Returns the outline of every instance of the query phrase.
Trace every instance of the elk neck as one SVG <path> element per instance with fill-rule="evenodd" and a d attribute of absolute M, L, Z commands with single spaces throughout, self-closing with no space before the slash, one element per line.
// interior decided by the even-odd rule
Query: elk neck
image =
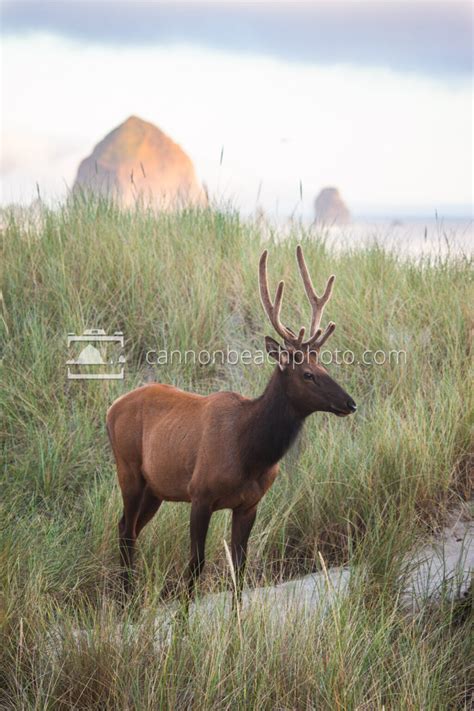
<path fill-rule="evenodd" d="M 261 396 L 250 402 L 250 413 L 244 433 L 244 440 L 242 450 L 245 454 L 246 462 L 249 468 L 255 467 L 268 467 L 277 463 L 284 455 L 292 445 L 303 425 L 304 417 L 296 411 L 290 402 L 286 393 L 284 375 L 277 366 L 265 390 Z"/>

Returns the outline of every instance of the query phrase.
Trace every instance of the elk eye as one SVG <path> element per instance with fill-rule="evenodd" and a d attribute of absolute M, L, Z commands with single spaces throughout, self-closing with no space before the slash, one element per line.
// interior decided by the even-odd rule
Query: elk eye
<path fill-rule="evenodd" d="M 309 380 L 313 380 L 313 374 L 310 372 L 306 371 L 305 373 L 304 371 L 304 379 Z"/>

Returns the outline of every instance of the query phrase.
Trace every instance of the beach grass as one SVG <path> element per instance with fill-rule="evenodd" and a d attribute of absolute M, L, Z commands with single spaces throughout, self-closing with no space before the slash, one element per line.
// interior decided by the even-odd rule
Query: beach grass
<path fill-rule="evenodd" d="M 2 389 L 1 603 L 0 704 L 8 709 L 433 709 L 469 707 L 469 635 L 465 624 L 457 624 L 453 605 L 429 606 L 409 615 L 400 603 L 400 576 L 408 552 L 441 522 L 455 502 L 471 497 L 472 408 L 472 266 L 467 258 L 431 254 L 413 261 L 376 243 L 335 248 L 316 230 L 294 224 L 287 232 L 243 220 L 230 207 L 158 215 L 144 209 L 123 211 L 107 201 L 76 198 L 54 209 L 43 207 L 35 213 L 3 212 Z M 344 420 L 318 413 L 309 419 L 298 442 L 283 461 L 279 477 L 261 504 L 249 546 L 248 585 L 267 585 L 321 570 L 321 562 L 366 571 L 355 577 L 347 596 L 308 618 L 291 620 L 274 633 L 266 608 L 257 606 L 242 617 L 242 626 L 222 615 L 174 624 L 165 641 L 157 643 L 154 619 L 164 605 L 160 593 L 166 581 L 177 589 L 187 561 L 189 506 L 165 503 L 139 540 L 137 592 L 125 605 L 119 604 L 117 537 L 121 501 L 104 424 L 106 410 L 116 397 L 152 379 L 201 393 L 231 389 L 252 397 L 261 393 L 272 371 L 269 363 L 230 364 L 218 356 L 209 364 L 175 358 L 154 366 L 150 361 L 160 352 L 258 352 L 270 331 L 258 297 L 257 264 L 264 245 L 268 249 L 271 286 L 285 278 L 284 321 L 295 327 L 308 323 L 309 313 L 293 252 L 300 243 L 319 291 L 331 272 L 338 277 L 326 315 L 338 325 L 328 346 L 349 361 L 330 364 L 329 370 L 358 403 L 357 415 Z M 124 381 L 71 381 L 66 378 L 67 335 L 93 328 L 124 332 L 127 363 Z M 207 545 L 208 564 L 197 595 L 231 586 L 223 541 L 229 538 L 229 511 L 213 515 Z"/>

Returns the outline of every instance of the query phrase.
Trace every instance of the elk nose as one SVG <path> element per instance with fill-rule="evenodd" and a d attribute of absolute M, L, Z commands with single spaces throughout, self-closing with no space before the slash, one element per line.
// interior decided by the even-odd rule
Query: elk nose
<path fill-rule="evenodd" d="M 352 398 L 349 398 L 346 404 L 349 411 L 353 413 L 354 412 L 357 410 L 357 406 L 355 402 Z"/>

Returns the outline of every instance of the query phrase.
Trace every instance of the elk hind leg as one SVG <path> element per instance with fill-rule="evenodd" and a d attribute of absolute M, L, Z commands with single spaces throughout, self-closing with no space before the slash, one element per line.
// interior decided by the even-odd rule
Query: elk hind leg
<path fill-rule="evenodd" d="M 122 493 L 124 507 L 122 517 L 119 523 L 119 543 L 123 586 L 125 591 L 129 592 L 131 588 L 131 579 L 133 574 L 135 545 L 137 534 L 137 523 L 145 487 L 145 483 L 139 466 L 135 464 L 130 464 L 118 461 L 117 465 L 119 482 Z"/>
<path fill-rule="evenodd" d="M 162 500 L 154 495 L 149 487 L 146 486 L 143 492 L 136 527 L 136 536 L 138 537 L 141 531 L 153 517 L 161 506 Z"/>
<path fill-rule="evenodd" d="M 190 528 L 191 546 L 191 553 L 186 575 L 187 581 L 188 600 L 192 594 L 195 584 L 201 573 L 205 562 L 205 544 L 210 520 L 212 513 L 212 507 L 207 503 L 194 500 L 191 506 Z"/>

